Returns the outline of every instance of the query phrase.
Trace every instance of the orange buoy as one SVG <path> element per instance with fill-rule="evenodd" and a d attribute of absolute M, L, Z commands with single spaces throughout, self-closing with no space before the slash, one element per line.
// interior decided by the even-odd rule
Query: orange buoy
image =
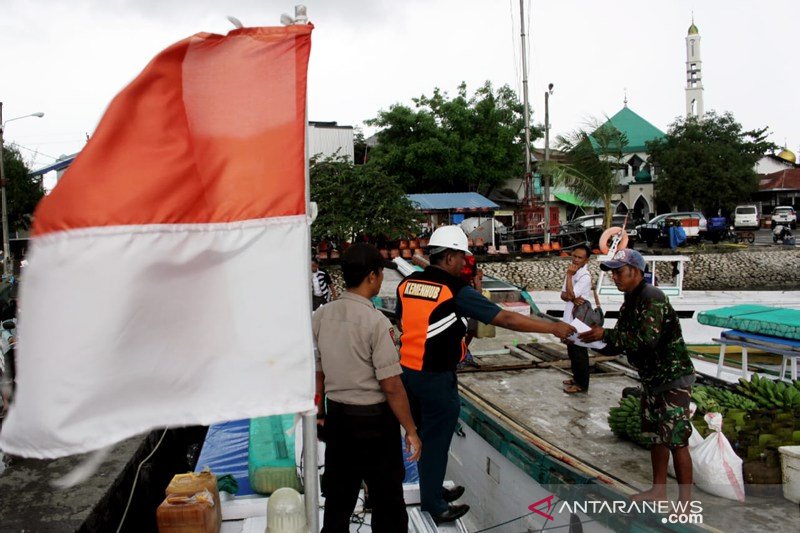
<path fill-rule="evenodd" d="M 603 232 L 599 240 L 598 246 L 603 254 L 607 254 L 609 250 L 608 242 L 621 232 L 620 240 L 617 247 L 617 250 L 626 248 L 628 243 L 628 235 L 621 227 L 611 227 Z"/>

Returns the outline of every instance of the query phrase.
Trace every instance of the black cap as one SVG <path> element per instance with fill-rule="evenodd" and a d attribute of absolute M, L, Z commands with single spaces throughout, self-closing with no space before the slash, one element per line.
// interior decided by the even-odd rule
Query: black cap
<path fill-rule="evenodd" d="M 363 272 L 364 274 L 384 268 L 397 269 L 397 265 L 383 257 L 379 251 L 374 245 L 365 243 L 358 243 L 349 246 L 341 256 L 341 266 L 343 271 L 347 270 L 355 272 Z"/>

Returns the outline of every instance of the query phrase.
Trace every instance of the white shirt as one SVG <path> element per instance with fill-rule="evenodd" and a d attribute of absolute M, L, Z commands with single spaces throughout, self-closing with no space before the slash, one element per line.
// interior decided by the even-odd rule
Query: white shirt
<path fill-rule="evenodd" d="M 591 302 L 593 297 L 592 288 L 592 278 L 587 265 L 583 265 L 573 276 L 572 282 L 573 286 L 573 291 L 575 298 L 579 297 Z M 573 320 L 572 314 L 574 305 L 571 301 L 565 302 L 564 315 L 564 321 L 569 322 Z M 566 292 L 566 278 L 562 287 L 562 292 Z"/>

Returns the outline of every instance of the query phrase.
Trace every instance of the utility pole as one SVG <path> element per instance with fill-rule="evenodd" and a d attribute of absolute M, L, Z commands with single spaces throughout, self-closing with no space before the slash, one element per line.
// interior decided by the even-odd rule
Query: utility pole
<path fill-rule="evenodd" d="M 522 65 L 522 75 L 523 95 L 524 117 L 525 167 L 525 183 L 527 207 L 530 207 L 533 194 L 532 185 L 530 135 L 530 121 L 528 91 L 526 45 L 526 38 L 524 20 L 524 0 L 520 0 L 521 51 Z"/>
<path fill-rule="evenodd" d="M 549 204 L 550 188 L 550 180 L 551 182 L 550 170 L 547 164 L 550 158 L 549 143 L 549 132 L 550 128 L 549 121 L 549 97 L 553 91 L 553 84 L 550 83 L 547 90 L 544 95 L 545 99 L 545 150 L 544 155 L 545 167 L 545 171 L 542 175 L 544 182 L 543 186 L 544 206 L 544 244 L 550 244 L 550 208 Z"/>
<path fill-rule="evenodd" d="M 10 247 L 8 221 L 6 193 L 5 180 L 5 174 L 3 157 L 4 151 L 4 127 L 2 109 L 3 104 L 0 101 L 0 201 L 2 205 L 2 228 L 3 250 L 3 279 L 9 278 L 11 274 Z"/>
<path fill-rule="evenodd" d="M 9 228 L 7 208 L 5 172 L 3 159 L 4 147 L 4 132 L 5 124 L 14 120 L 30 117 L 35 117 L 40 118 L 44 116 L 44 112 L 38 112 L 10 119 L 4 122 L 2 110 L 3 105 L 0 101 L 0 202 L 2 205 L 2 227 L 3 249 L 3 279 L 7 279 L 13 274 L 10 253 Z"/>

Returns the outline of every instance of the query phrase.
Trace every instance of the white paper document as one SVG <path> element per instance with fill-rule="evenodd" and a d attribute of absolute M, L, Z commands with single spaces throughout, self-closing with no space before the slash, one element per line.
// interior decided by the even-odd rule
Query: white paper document
<path fill-rule="evenodd" d="M 579 340 L 578 335 L 591 329 L 590 327 L 580 320 L 575 317 L 570 324 L 572 326 L 576 329 L 576 333 L 567 338 L 576 345 L 593 349 L 605 349 L 606 343 L 602 341 L 596 341 L 589 343 L 585 343 Z"/>

